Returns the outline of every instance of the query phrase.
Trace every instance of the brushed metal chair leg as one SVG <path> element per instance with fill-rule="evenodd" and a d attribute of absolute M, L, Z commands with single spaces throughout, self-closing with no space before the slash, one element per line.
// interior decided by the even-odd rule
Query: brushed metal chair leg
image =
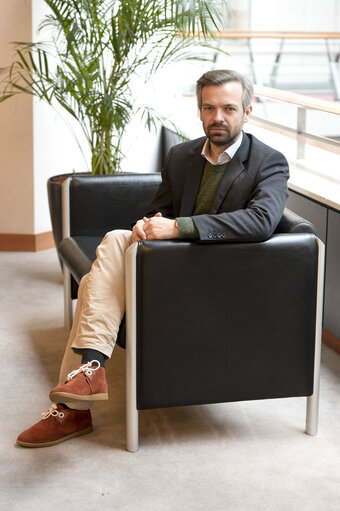
<path fill-rule="evenodd" d="M 318 263 L 317 299 L 316 312 L 315 346 L 314 365 L 314 373 L 313 394 L 307 397 L 306 422 L 306 433 L 314 436 L 318 434 L 319 399 L 320 379 L 321 349 L 322 328 L 323 306 L 324 278 L 325 252 L 324 244 L 318 239 L 319 252 Z"/>
<path fill-rule="evenodd" d="M 312 394 L 314 395 L 307 397 L 306 418 L 306 432 L 308 435 L 315 436 L 318 434 L 318 425 L 319 403 L 319 395 Z"/>
<path fill-rule="evenodd" d="M 126 252 L 125 260 L 126 264 L 126 422 L 127 450 L 130 452 L 137 452 L 139 445 L 139 429 L 138 420 L 137 397 L 136 353 L 136 261 L 136 256 L 138 244 L 134 243 Z"/>

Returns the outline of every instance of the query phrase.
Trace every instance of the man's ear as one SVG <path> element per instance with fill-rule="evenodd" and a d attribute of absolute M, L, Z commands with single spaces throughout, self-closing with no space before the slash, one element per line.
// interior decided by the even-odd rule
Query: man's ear
<path fill-rule="evenodd" d="M 249 118 L 250 114 L 251 116 L 252 111 L 252 107 L 250 104 L 246 109 L 244 115 L 244 122 L 248 122 Z"/>

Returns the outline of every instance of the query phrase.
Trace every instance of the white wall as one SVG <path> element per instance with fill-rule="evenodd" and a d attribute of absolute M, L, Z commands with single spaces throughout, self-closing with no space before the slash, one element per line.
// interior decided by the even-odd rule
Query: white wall
<path fill-rule="evenodd" d="M 34 176 L 34 233 L 44 232 L 51 229 L 47 197 L 47 179 L 56 174 L 68 173 L 73 171 L 80 172 L 88 171 L 89 159 L 89 151 L 84 137 L 79 126 L 73 121 L 71 117 L 63 112 L 57 105 L 53 108 L 44 102 L 34 98 L 33 105 L 33 154 Z M 32 0 L 32 40 L 36 42 L 44 39 L 45 35 L 37 31 L 43 16 L 48 12 L 43 0 Z M 78 138 L 81 140 L 85 158 L 79 148 L 74 135 L 68 127 L 67 123 L 71 125 Z"/>

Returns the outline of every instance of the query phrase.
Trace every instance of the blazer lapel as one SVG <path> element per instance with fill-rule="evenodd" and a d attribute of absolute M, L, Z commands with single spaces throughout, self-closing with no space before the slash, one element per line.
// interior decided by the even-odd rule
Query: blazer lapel
<path fill-rule="evenodd" d="M 248 159 L 249 148 L 250 144 L 247 136 L 244 132 L 242 143 L 239 149 L 234 156 L 230 162 L 222 178 L 212 205 L 210 213 L 212 214 L 216 214 L 229 191 L 230 188 L 237 177 L 243 172 L 244 168 L 244 161 Z"/>
<path fill-rule="evenodd" d="M 183 193 L 180 210 L 180 216 L 191 216 L 194 210 L 197 197 L 199 190 L 204 169 L 205 162 L 205 158 L 200 154 L 201 150 L 192 156 L 189 166 L 187 171 L 184 184 Z"/>

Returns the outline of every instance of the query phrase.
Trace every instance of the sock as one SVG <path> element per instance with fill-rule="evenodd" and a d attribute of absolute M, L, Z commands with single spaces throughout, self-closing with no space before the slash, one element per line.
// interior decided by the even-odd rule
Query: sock
<path fill-rule="evenodd" d="M 81 410 L 77 408 L 72 408 L 72 406 L 69 406 L 64 403 L 58 403 L 61 407 L 65 409 L 69 409 L 74 411 L 78 411 L 82 412 L 86 410 L 81 409 Z"/>
<path fill-rule="evenodd" d="M 105 368 L 105 362 L 107 357 L 101 352 L 93 349 L 85 348 L 86 349 L 79 350 L 82 354 L 82 364 L 90 362 L 93 360 L 97 360 L 103 368 L 104 366 Z"/>

